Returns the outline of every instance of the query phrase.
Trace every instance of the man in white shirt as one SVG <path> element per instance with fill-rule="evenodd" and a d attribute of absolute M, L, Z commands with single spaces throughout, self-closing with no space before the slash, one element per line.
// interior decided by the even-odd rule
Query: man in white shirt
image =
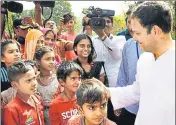
<path fill-rule="evenodd" d="M 141 4 L 136 8 L 132 14 L 132 18 L 131 23 L 133 34 L 133 38 L 139 43 L 142 50 L 145 51 L 140 57 L 137 65 L 137 69 L 136 80 L 133 84 L 126 87 L 109 88 L 110 92 L 111 100 L 115 109 L 117 109 L 128 106 L 135 103 L 139 102 L 139 108 L 136 119 L 135 125 L 175 125 L 175 46 L 172 40 L 171 36 L 172 20 L 172 16 L 170 8 L 163 2 L 156 2 L 149 1 L 151 2 L 145 2 Z"/>
<path fill-rule="evenodd" d="M 104 17 L 105 21 L 106 21 L 106 25 L 104 29 L 102 30 L 94 30 L 94 31 L 98 36 L 93 39 L 93 43 L 97 56 L 98 57 L 94 60 L 97 61 L 104 61 L 104 65 L 108 79 L 109 85 L 111 87 L 115 87 L 116 85 L 118 74 L 120 66 L 120 65 L 122 58 L 122 53 L 123 47 L 126 41 L 125 37 L 123 36 L 113 36 L 112 32 L 113 24 L 113 17 Z"/>

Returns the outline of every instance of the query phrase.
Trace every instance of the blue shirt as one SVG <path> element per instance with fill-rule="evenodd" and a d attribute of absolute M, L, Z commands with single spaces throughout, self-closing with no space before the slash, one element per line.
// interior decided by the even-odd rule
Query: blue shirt
<path fill-rule="evenodd" d="M 122 87 L 133 84 L 133 83 L 136 79 L 135 78 L 137 63 L 139 57 L 142 53 L 142 50 L 140 48 L 138 43 L 132 38 L 130 39 L 125 43 L 122 54 L 122 59 L 120 67 L 117 81 L 116 86 L 118 87 Z M 139 106 L 138 102 L 137 104 L 131 105 L 127 107 L 125 107 L 125 109 L 134 114 L 137 114 Z"/>

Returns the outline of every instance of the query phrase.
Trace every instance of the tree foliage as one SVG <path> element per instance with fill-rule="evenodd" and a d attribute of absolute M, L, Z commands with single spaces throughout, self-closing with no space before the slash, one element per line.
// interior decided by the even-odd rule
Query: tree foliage
<path fill-rule="evenodd" d="M 51 18 L 51 20 L 55 21 L 58 26 L 59 26 L 60 23 L 59 22 L 60 19 L 62 19 L 64 14 L 68 12 L 71 13 L 72 8 L 71 10 L 71 4 L 69 2 L 62 0 L 58 0 L 60 1 L 55 1 L 55 6 L 53 10 L 53 14 Z M 51 9 L 46 7 L 43 11 L 43 14 L 45 19 L 49 18 L 50 12 L 51 14 Z"/>
<path fill-rule="evenodd" d="M 125 29 L 126 29 L 125 16 L 124 14 L 122 14 L 114 16 L 113 21 L 113 29 L 112 33 L 115 35 L 117 35 L 117 33 Z"/>
<path fill-rule="evenodd" d="M 173 19 L 173 23 L 172 34 L 171 32 L 172 36 L 172 37 L 175 41 L 176 37 L 176 11 L 175 13 L 176 7 L 176 1 L 166 1 L 170 6 L 172 11 Z"/>

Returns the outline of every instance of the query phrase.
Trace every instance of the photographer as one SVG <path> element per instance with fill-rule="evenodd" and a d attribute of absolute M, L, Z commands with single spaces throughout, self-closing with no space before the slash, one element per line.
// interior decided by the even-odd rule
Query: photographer
<path fill-rule="evenodd" d="M 102 17 L 105 19 L 106 23 L 105 28 L 103 29 L 94 30 L 94 31 L 98 36 L 93 41 L 94 46 L 97 56 L 96 61 L 104 61 L 105 63 L 105 69 L 108 77 L 109 85 L 110 87 L 114 87 L 116 85 L 119 69 L 121 61 L 122 55 L 122 51 L 124 44 L 126 41 L 125 37 L 123 36 L 113 36 L 112 32 L 113 24 L 113 17 L 108 17 Z"/>

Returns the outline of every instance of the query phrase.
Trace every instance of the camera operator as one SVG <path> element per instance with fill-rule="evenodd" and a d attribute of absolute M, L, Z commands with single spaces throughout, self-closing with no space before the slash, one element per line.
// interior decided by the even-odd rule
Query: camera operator
<path fill-rule="evenodd" d="M 111 87 L 115 87 L 116 85 L 118 74 L 120 66 L 122 55 L 122 50 L 124 45 L 126 41 L 125 37 L 123 36 L 115 36 L 112 34 L 113 24 L 113 17 L 108 16 L 106 17 L 102 17 L 105 19 L 106 23 L 105 28 L 103 29 L 94 30 L 94 32 L 99 36 L 94 39 L 93 40 L 94 47 L 97 55 L 96 61 L 104 61 L 105 63 L 105 67 L 106 73 L 108 77 L 109 86 Z"/>

